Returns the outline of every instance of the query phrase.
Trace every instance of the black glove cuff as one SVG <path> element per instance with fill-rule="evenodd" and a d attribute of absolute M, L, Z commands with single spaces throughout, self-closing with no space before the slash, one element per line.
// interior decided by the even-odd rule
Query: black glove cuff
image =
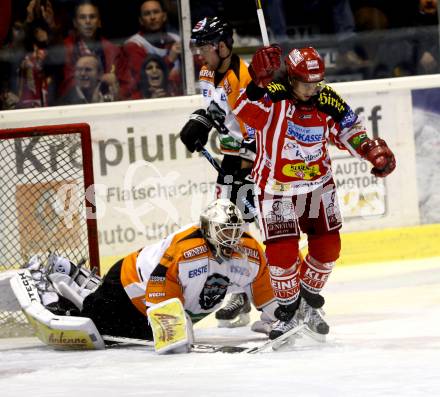
<path fill-rule="evenodd" d="M 252 101 L 254 101 L 259 99 L 263 97 L 265 93 L 265 89 L 257 86 L 254 81 L 251 81 L 248 85 L 246 89 L 246 93 L 248 98 Z"/>

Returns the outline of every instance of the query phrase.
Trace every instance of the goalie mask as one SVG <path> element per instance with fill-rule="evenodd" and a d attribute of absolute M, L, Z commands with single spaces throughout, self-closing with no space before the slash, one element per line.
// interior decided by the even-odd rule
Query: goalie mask
<path fill-rule="evenodd" d="M 202 213 L 200 217 L 201 230 L 204 236 L 212 246 L 216 257 L 226 260 L 230 258 L 240 242 L 241 237 L 243 233 L 243 228 L 244 222 L 240 211 L 235 204 L 226 199 L 218 199 L 211 203 Z"/>

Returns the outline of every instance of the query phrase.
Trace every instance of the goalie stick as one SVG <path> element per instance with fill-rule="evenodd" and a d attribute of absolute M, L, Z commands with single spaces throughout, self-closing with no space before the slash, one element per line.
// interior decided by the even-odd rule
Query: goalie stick
<path fill-rule="evenodd" d="M 294 337 L 302 335 L 302 333 L 306 326 L 303 324 L 300 325 L 292 329 L 274 340 L 268 340 L 258 346 L 252 347 L 247 347 L 230 345 L 200 344 L 197 343 L 191 344 L 191 348 L 190 352 L 195 353 L 215 353 L 219 352 L 226 353 L 245 353 L 254 354 L 267 351 L 277 351 Z M 102 335 L 103 340 L 107 342 L 113 342 L 117 345 L 127 345 L 125 346 L 133 345 L 146 346 L 154 349 L 154 342 L 146 340 L 140 339 Z"/>

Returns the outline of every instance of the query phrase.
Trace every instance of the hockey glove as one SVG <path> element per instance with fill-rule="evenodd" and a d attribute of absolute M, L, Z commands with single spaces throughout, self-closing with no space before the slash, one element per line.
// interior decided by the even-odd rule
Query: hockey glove
<path fill-rule="evenodd" d="M 212 122 L 204 109 L 198 109 L 190 115 L 189 121 L 185 124 L 180 133 L 180 138 L 188 150 L 192 153 L 197 150 L 200 151 L 203 146 L 207 143 L 209 133 L 213 126 Z"/>
<path fill-rule="evenodd" d="M 280 68 L 281 62 L 281 48 L 277 45 L 272 45 L 270 46 L 264 47 L 257 50 L 253 57 L 250 65 L 248 69 L 251 77 L 255 84 L 260 87 L 264 87 L 268 85 L 272 80 L 274 72 Z"/>
<path fill-rule="evenodd" d="M 380 138 L 372 140 L 370 139 L 363 142 L 360 147 L 360 150 L 362 157 L 371 162 L 373 166 L 371 173 L 377 177 L 384 177 L 388 175 L 395 169 L 396 165 L 396 161 L 394 155 L 387 145 L 385 141 Z"/>
<path fill-rule="evenodd" d="M 225 124 L 226 113 L 216 102 L 212 101 L 211 102 L 207 109 L 207 114 L 210 118 L 213 124 L 217 131 L 221 134 L 227 134 L 229 131 Z"/>

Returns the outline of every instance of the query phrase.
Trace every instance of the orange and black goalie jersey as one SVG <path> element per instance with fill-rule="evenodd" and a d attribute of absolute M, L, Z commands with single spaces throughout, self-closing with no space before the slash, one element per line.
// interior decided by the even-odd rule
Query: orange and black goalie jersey
<path fill-rule="evenodd" d="M 263 251 L 259 243 L 250 235 L 244 232 L 239 249 L 226 261 L 218 261 L 214 256 L 198 225 L 188 225 L 170 235 L 162 241 L 144 248 L 125 257 L 123 261 L 121 273 L 121 281 L 127 294 L 139 311 L 146 316 L 146 308 L 165 300 L 176 297 L 182 301 L 185 309 L 195 322 L 219 308 L 227 293 L 246 291 L 256 308 L 273 313 L 273 306 L 275 301 L 270 283 L 268 269 Z"/>

